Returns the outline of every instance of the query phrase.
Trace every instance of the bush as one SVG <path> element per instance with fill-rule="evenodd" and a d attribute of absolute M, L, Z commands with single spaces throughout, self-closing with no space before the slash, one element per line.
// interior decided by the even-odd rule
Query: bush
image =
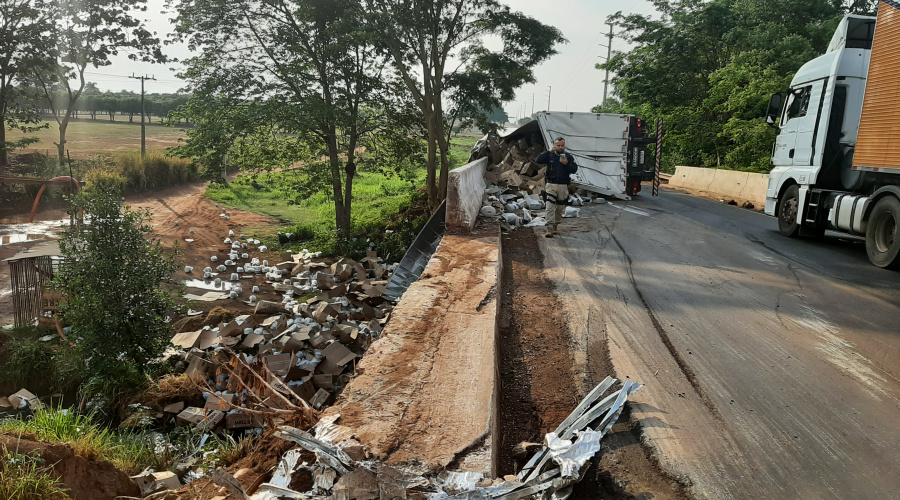
<path fill-rule="evenodd" d="M 159 242 L 152 244 L 144 237 L 151 232 L 149 211 L 133 211 L 123 207 L 120 198 L 114 193 L 86 191 L 73 198 L 73 210 L 84 213 L 85 223 L 69 226 L 60 242 L 62 260 L 52 285 L 66 296 L 59 309 L 72 328 L 71 338 L 76 340 L 75 354 L 82 362 L 86 379 L 107 388 L 111 385 L 125 391 L 137 389 L 144 384 L 167 345 L 172 333 L 170 317 L 175 308 L 175 296 L 159 286 L 164 281 L 169 280 L 177 267 L 177 252 L 166 253 Z"/>
<path fill-rule="evenodd" d="M 53 352 L 47 343 L 39 341 L 31 331 L 20 331 L 10 337 L 5 346 L 6 350 L 6 362 L 0 365 L 0 381 L 17 386 L 25 384 L 35 379 L 51 365 Z"/>
<path fill-rule="evenodd" d="M 188 159 L 171 157 L 158 153 L 148 153 L 143 159 L 138 152 L 120 155 L 117 159 L 117 167 L 121 176 L 125 179 L 126 188 L 132 190 L 139 190 L 158 189 L 197 180 L 199 176 L 196 165 L 192 164 Z"/>
<path fill-rule="evenodd" d="M 8 337 L 3 348 L 5 360 L 0 366 L 0 382 L 18 387 L 26 386 L 33 390 L 51 392 L 64 391 L 79 384 L 80 380 L 75 362 L 67 356 L 71 351 L 68 345 L 62 343 L 55 330 L 47 330 L 34 327 L 26 327 L 13 330 Z M 53 340 L 43 341 L 38 339 L 46 335 L 53 335 Z"/>
<path fill-rule="evenodd" d="M 85 182 L 84 189 L 115 193 L 124 193 L 127 182 L 126 178 L 118 171 L 105 168 L 94 168 L 86 173 L 82 180 Z"/>

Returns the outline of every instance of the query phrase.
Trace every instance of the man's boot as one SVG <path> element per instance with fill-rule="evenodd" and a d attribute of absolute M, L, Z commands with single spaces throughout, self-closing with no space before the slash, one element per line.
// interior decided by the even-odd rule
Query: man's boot
<path fill-rule="evenodd" d="M 547 232 L 544 237 L 550 238 L 554 237 L 557 233 L 557 225 L 555 224 L 551 224 L 547 226 L 548 228 Z"/>

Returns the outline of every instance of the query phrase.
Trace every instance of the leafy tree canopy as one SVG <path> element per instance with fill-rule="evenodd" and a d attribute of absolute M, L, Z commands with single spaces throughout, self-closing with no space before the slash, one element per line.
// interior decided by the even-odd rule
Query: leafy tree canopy
<path fill-rule="evenodd" d="M 616 14 L 610 19 L 621 27 L 625 37 L 637 46 L 632 51 L 616 54 L 598 69 L 611 69 L 618 99 L 605 106 L 605 111 L 637 113 L 648 120 L 663 116 L 666 124 L 663 163 L 669 167 L 676 165 L 715 166 L 768 172 L 769 155 L 774 139 L 774 131 L 766 126 L 762 118 L 770 95 L 787 87 L 794 73 L 807 61 L 823 53 L 841 17 L 845 12 L 872 13 L 875 1 L 803 0 L 787 2 L 777 0 L 653 0 L 659 14 L 655 20 L 649 16 Z"/>
<path fill-rule="evenodd" d="M 289 166 L 300 160 L 316 179 L 327 178 L 335 206 L 336 228 L 346 235 L 350 230 L 353 178 L 359 168 L 365 168 L 369 162 L 402 164 L 420 157 L 416 137 L 420 132 L 402 90 L 385 70 L 384 58 L 373 40 L 376 35 L 359 0 L 179 0 L 176 33 L 200 54 L 188 60 L 184 75 L 194 96 L 176 115 L 189 118 L 197 127 L 188 132 L 188 142 L 176 151 L 200 162 L 208 172 L 219 173 L 225 160 L 249 170 Z"/>

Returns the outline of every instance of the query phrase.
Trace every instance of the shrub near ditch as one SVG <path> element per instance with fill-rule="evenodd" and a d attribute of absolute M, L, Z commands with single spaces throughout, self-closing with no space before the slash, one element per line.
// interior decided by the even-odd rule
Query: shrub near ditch
<path fill-rule="evenodd" d="M 368 250 L 374 250 L 387 262 L 395 262 L 400 260 L 430 216 L 427 201 L 427 195 L 424 189 L 418 189 L 407 196 L 405 200 L 383 208 L 380 214 L 365 221 L 354 223 L 352 237 L 347 240 L 339 239 L 335 230 L 327 226 L 310 224 L 298 224 L 278 232 L 277 244 L 282 248 L 292 250 L 306 248 L 311 251 L 319 251 L 328 256 L 344 256 L 357 260 L 364 258 Z"/>
<path fill-rule="evenodd" d="M 143 159 L 139 153 L 128 153 L 117 156 L 116 165 L 119 174 L 125 179 L 125 189 L 138 191 L 163 188 L 192 181 L 199 179 L 197 168 L 189 159 L 170 157 L 160 153 L 148 153 Z"/>

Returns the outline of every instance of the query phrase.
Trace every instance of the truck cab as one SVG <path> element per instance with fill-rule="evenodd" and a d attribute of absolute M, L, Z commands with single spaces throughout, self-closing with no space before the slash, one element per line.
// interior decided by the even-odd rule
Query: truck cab
<path fill-rule="evenodd" d="M 881 267 L 900 267 L 900 233 L 894 238 L 900 215 L 890 224 L 882 225 L 881 246 L 869 242 L 872 231 L 868 222 L 880 199 L 886 196 L 900 199 L 900 175 L 891 175 L 854 164 L 854 156 L 865 122 L 864 103 L 871 101 L 870 67 L 873 59 L 873 46 L 878 47 L 875 17 L 848 15 L 842 19 L 825 53 L 803 65 L 793 78 L 789 89 L 771 96 L 766 122 L 778 130 L 772 153 L 765 212 L 777 218 L 779 231 L 786 236 L 821 236 L 826 229 L 866 236 L 870 261 Z M 881 17 L 888 14 L 883 3 L 877 26 L 886 25 Z M 900 24 L 900 14 L 891 20 Z M 894 42 L 889 39 L 881 45 Z"/>

